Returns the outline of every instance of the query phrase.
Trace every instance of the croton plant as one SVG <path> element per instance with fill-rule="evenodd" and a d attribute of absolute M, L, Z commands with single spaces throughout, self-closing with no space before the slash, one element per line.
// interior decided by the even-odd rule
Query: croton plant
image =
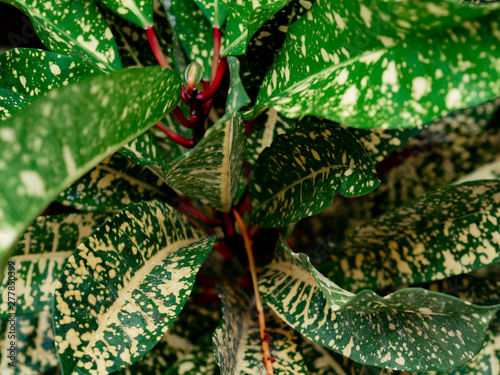
<path fill-rule="evenodd" d="M 5 374 L 315 374 L 385 374 L 395 372 L 454 374 L 500 374 L 500 273 L 497 265 L 500 261 L 500 0 L 160 0 L 3 0 L 27 14 L 46 49 L 14 48 L 0 55 L 0 249 L 3 277 L 1 286 L 0 373 Z"/>

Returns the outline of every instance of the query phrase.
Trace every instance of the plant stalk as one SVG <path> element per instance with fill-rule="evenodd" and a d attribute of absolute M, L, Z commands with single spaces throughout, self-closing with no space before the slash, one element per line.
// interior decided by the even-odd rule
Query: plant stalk
<path fill-rule="evenodd" d="M 154 55 L 156 59 L 160 66 L 165 67 L 171 69 L 171 67 L 168 62 L 162 50 L 160 45 L 156 34 L 153 27 L 147 27 L 149 28 L 145 29 L 146 35 Z"/>
<path fill-rule="evenodd" d="M 269 337 L 266 331 L 264 311 L 257 283 L 257 276 L 251 241 L 244 223 L 241 217 L 236 209 L 233 209 L 234 216 L 242 234 L 244 241 L 249 263 L 256 303 L 256 307 L 258 312 L 259 325 L 260 329 L 260 336 L 262 343 L 262 349 L 264 358 L 264 362 L 268 375 L 273 375 L 273 360 L 270 353 L 270 348 Z"/>
<path fill-rule="evenodd" d="M 210 83 L 213 83 L 214 79 L 215 79 L 218 68 L 218 66 L 220 55 L 221 35 L 221 31 L 219 27 L 214 27 L 213 32 L 213 41 L 214 49 L 212 65 L 211 72 Z"/>
<path fill-rule="evenodd" d="M 213 81 L 207 90 L 199 94 L 197 98 L 201 101 L 205 102 L 212 98 L 216 92 L 224 76 L 227 66 L 227 59 L 223 58 L 220 62 L 217 69 L 217 72 Z"/>
<path fill-rule="evenodd" d="M 180 145 L 187 148 L 192 148 L 196 145 L 194 139 L 189 139 L 182 136 L 175 132 L 169 128 L 164 124 L 162 122 L 158 122 L 155 126 L 168 136 L 171 140 Z"/>

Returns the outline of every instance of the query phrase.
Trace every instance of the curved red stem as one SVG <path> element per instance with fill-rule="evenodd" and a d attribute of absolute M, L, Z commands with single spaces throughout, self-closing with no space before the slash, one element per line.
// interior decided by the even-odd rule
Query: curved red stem
<path fill-rule="evenodd" d="M 191 129 L 195 128 L 198 123 L 198 119 L 197 117 L 188 119 L 185 117 L 182 111 L 179 106 L 176 106 L 172 112 L 173 115 L 180 124 L 186 127 Z"/>
<path fill-rule="evenodd" d="M 227 66 L 227 60 L 228 59 L 224 58 L 220 61 L 217 71 L 216 75 L 214 80 L 208 89 L 197 96 L 198 100 L 205 102 L 212 98 L 216 92 L 224 76 Z"/>
<path fill-rule="evenodd" d="M 195 143 L 194 139 L 189 139 L 184 137 L 173 131 L 164 124 L 162 122 L 158 122 L 155 126 L 168 136 L 171 140 L 180 145 L 187 148 L 192 148 L 194 147 L 196 143 Z"/>
<path fill-rule="evenodd" d="M 172 69 L 171 68 L 162 50 L 160 45 L 156 34 L 153 27 L 148 27 L 145 31 L 148 40 L 155 57 L 158 62 L 160 66 L 165 67 Z"/>

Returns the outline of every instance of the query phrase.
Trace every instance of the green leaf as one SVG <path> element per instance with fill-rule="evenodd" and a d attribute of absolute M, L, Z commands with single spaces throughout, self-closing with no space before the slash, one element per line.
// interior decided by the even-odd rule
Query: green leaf
<path fill-rule="evenodd" d="M 173 187 L 190 197 L 198 199 L 205 204 L 211 207 L 225 212 L 230 210 L 232 202 L 237 195 L 240 175 L 244 159 L 246 134 L 245 125 L 237 111 L 244 105 L 248 103 L 249 99 L 242 84 L 239 74 L 239 62 L 237 58 L 231 56 L 227 58 L 230 72 L 230 86 L 227 97 L 225 114 L 219 121 L 208 130 L 199 143 L 193 150 L 173 162 L 171 169 L 166 172 L 166 180 L 168 185 Z"/>
<path fill-rule="evenodd" d="M 195 276 L 212 247 L 217 236 L 206 237 L 173 208 L 158 202 L 145 202 L 125 209 L 94 232 L 75 252 L 69 259 L 57 287 L 54 300 L 54 323 L 56 344 L 64 375 L 76 372 L 111 372 L 130 365 L 151 350 L 165 333 L 182 309 L 191 291 Z"/>
<path fill-rule="evenodd" d="M 453 297 L 417 288 L 399 290 L 382 298 L 369 289 L 356 294 L 343 289 L 319 273 L 312 265 L 306 255 L 293 253 L 284 242 L 280 240 L 274 262 L 265 268 L 260 276 L 259 287 L 262 296 L 277 315 L 306 337 L 359 363 L 409 371 L 444 370 L 458 366 L 470 360 L 481 348 L 488 325 L 500 305 L 481 307 Z"/>
<path fill-rule="evenodd" d="M 450 0 L 437 3 L 428 1 L 398 2 L 394 1 L 378 2 L 374 5 L 371 0 L 360 0 L 347 2 L 316 1 L 307 14 L 289 28 L 285 43 L 263 82 L 256 104 L 259 113 L 268 105 L 291 119 L 310 114 L 358 128 L 396 128 L 420 126 L 455 110 L 487 101 L 500 94 L 500 51 L 497 47 L 500 38 L 498 18 L 500 3 L 474 4 Z M 469 46 L 465 51 L 463 45 Z"/>
<path fill-rule="evenodd" d="M 297 121 L 287 119 L 271 108 L 254 120 L 252 126 L 252 130 L 247 139 L 245 154 L 245 158 L 252 167 L 257 163 L 258 158 L 264 149 L 270 146 L 275 138 L 280 135 L 284 134 L 291 129 L 293 129 Z"/>
<path fill-rule="evenodd" d="M 209 80 L 211 71 L 213 48 L 212 28 L 200 9 L 193 0 L 171 0 L 170 5 L 163 0 L 163 3 L 169 15 L 169 21 L 174 32 L 178 37 L 183 48 L 190 60 L 198 62 L 204 69 L 203 80 Z"/>
<path fill-rule="evenodd" d="M 290 0 L 267 0 L 263 1 L 236 1 L 232 2 L 225 30 L 226 32 L 226 41 L 222 56 L 241 55 L 245 54 L 250 39 L 266 21 L 282 8 L 290 2 Z"/>
<path fill-rule="evenodd" d="M 146 29 L 153 26 L 153 16 L 154 0 L 102 0 L 103 4 L 115 13 L 124 19 L 144 29 Z"/>
<path fill-rule="evenodd" d="M 66 1 L 9 0 L 1 1 L 15 6 L 29 15 L 36 32 L 44 44 L 53 51 L 76 57 L 83 60 L 94 64 L 100 68 L 110 71 L 120 69 L 121 65 L 115 41 L 111 32 L 97 6 L 92 0 L 72 0 L 70 10 Z"/>
<path fill-rule="evenodd" d="M 255 301 L 250 299 L 240 287 L 226 285 L 222 285 L 217 288 L 222 302 L 224 319 L 215 331 L 213 336 L 214 350 L 222 373 L 228 375 L 239 374 L 264 373 L 263 362 L 262 345 Z M 266 331 L 269 335 L 271 356 L 275 361 L 272 366 L 276 374 L 306 374 L 306 368 L 303 358 L 299 351 L 299 336 L 273 313 L 266 309 L 265 313 L 266 323 Z"/>
<path fill-rule="evenodd" d="M 242 169 L 245 146 L 245 127 L 240 115 L 236 113 L 232 118 L 224 122 L 220 122 L 209 129 L 196 147 L 173 163 L 172 168 L 167 171 L 166 178 L 166 183 L 190 197 L 198 199 L 205 204 L 220 211 L 229 211 L 234 198 L 237 192 L 241 169 Z"/>
<path fill-rule="evenodd" d="M 322 124 L 300 124 L 295 129 L 277 137 L 269 148 L 262 152 L 255 167 L 249 187 L 249 192 L 252 203 L 252 222 L 261 226 L 278 227 L 322 211 L 329 206 L 337 192 L 346 197 L 353 197 L 367 194 L 377 187 L 380 182 L 374 176 L 374 167 L 359 142 L 346 130 L 340 127 Z"/>
<path fill-rule="evenodd" d="M 381 289 L 394 286 L 438 280 L 468 272 L 500 261 L 500 237 L 498 231 L 498 221 L 500 213 L 500 181 L 486 181 L 471 182 L 445 188 L 418 198 L 384 214 L 362 225 L 342 243 L 332 256 L 332 261 L 322 265 L 320 269 L 325 271 L 327 276 L 340 285 L 349 285 L 350 290 L 360 290 L 366 288 Z"/>
<path fill-rule="evenodd" d="M 56 201 L 83 211 L 119 211 L 132 204 L 147 200 L 169 200 L 173 195 L 165 184 L 148 169 L 131 163 L 118 153 L 106 159 L 64 191 L 59 194 Z"/>
<path fill-rule="evenodd" d="M 103 222 L 109 218 L 109 214 L 99 213 L 86 213 L 82 214 L 64 214 L 38 217 L 34 223 L 23 234 L 12 257 L 9 258 L 9 263 L 15 267 L 15 275 L 16 281 L 14 294 L 16 298 L 15 310 L 11 310 L 9 303 L 9 281 L 9 266 L 5 267 L 3 281 L 0 287 L 0 318 L 7 318 L 15 312 L 15 316 L 30 315 L 43 311 L 50 311 L 51 303 L 57 280 L 67 260 L 76 248 Z"/>
<path fill-rule="evenodd" d="M 50 311 L 44 311 L 33 314 L 16 316 L 14 320 L 4 317 L 0 318 L 0 357 L 1 361 L 0 370 L 2 374 L 43 374 L 58 367 L 58 361 L 54 343 L 53 331 Z M 14 357 L 15 368 L 9 366 L 12 360 L 10 349 L 13 346 L 15 352 Z M 15 340 L 12 339 L 12 331 L 15 330 Z M 14 341 L 14 345 L 10 344 Z"/>
<path fill-rule="evenodd" d="M 206 17 L 214 28 L 221 28 L 225 21 L 228 15 L 231 1 L 229 0 L 195 0 L 196 3 Z"/>
<path fill-rule="evenodd" d="M 0 119 L 5 119 L 13 115 L 31 102 L 55 88 L 74 83 L 84 78 L 101 74 L 94 66 L 74 58 L 40 50 L 22 48 L 11 50 L 0 55 L 0 68 L 2 72 L 2 79 L 0 83 Z"/>
<path fill-rule="evenodd" d="M 98 162 L 114 152 L 123 144 L 130 141 L 164 116 L 176 105 L 180 94 L 180 82 L 172 71 L 158 67 L 127 70 L 90 78 L 69 86 L 53 90 L 11 118 L 0 122 L 0 138 L 3 142 L 0 169 L 3 183 L 0 187 L 0 256 L 5 253 L 28 224 L 58 193 L 85 173 Z"/>

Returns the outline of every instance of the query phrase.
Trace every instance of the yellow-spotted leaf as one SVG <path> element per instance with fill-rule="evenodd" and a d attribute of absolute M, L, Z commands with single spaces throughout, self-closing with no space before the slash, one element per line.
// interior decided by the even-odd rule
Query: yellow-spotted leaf
<path fill-rule="evenodd" d="M 103 4 L 119 16 L 132 23 L 145 29 L 153 26 L 153 18 L 154 0 L 102 0 Z"/>
<path fill-rule="evenodd" d="M 53 90 L 10 118 L 0 122 L 1 157 L 0 170 L 2 181 L 0 189 L 0 257 L 14 244 L 17 237 L 41 210 L 56 197 L 58 193 L 120 147 L 138 136 L 167 114 L 177 104 L 180 94 L 180 81 L 172 71 L 158 66 L 138 69 L 119 71 L 86 79 L 74 84 Z"/>
<path fill-rule="evenodd" d="M 496 48 L 500 41 L 499 2 L 483 3 L 448 0 L 438 2 L 425 0 L 379 1 L 375 3 L 371 0 L 340 1 L 322 0 L 315 2 L 306 14 L 289 27 L 286 40 L 262 84 L 256 103 L 258 113 L 269 105 L 291 119 L 309 115 L 317 116 L 358 128 L 400 128 L 424 125 L 455 110 L 482 103 L 500 95 L 500 50 Z"/>
<path fill-rule="evenodd" d="M 249 189 L 253 212 L 252 221 L 260 226 L 279 227 L 321 211 L 329 206 L 337 192 L 346 197 L 360 196 L 370 192 L 380 183 L 374 176 L 375 171 L 370 159 L 359 142 L 346 130 L 338 126 L 323 124 L 300 124 L 294 129 L 281 136 L 276 137 L 272 144 L 261 153 L 251 179 Z"/>
<path fill-rule="evenodd" d="M 500 238 L 498 224 L 500 217 L 500 180 L 469 181 L 460 185 L 448 187 L 422 196 L 382 215 L 362 225 L 348 237 L 332 255 L 331 262 L 324 262 L 319 267 L 326 275 L 340 285 L 348 285 L 351 290 L 355 291 L 367 288 L 380 289 L 397 285 L 413 284 L 442 279 L 500 262 Z"/>
<path fill-rule="evenodd" d="M 240 287 L 227 285 L 220 285 L 217 290 L 222 301 L 223 321 L 214 333 L 213 338 L 215 353 L 222 373 L 226 375 L 237 375 L 257 373 L 264 373 L 262 347 L 258 318 L 255 302 L 248 297 Z M 273 366 L 274 374 L 306 374 L 306 367 L 302 356 L 299 350 L 299 337 L 295 331 L 288 326 L 272 312 L 266 309 L 265 313 L 266 323 L 266 330 L 269 335 L 271 357 L 275 359 Z"/>
<path fill-rule="evenodd" d="M 264 299 L 277 315 L 306 337 L 359 363 L 408 371 L 444 370 L 459 366 L 473 358 L 482 347 L 486 330 L 500 305 L 478 306 L 451 296 L 418 288 L 402 289 L 382 298 L 369 289 L 355 294 L 338 286 L 315 269 L 306 255 L 293 253 L 281 239 L 273 263 L 266 267 L 259 278 L 259 289 Z"/>
<path fill-rule="evenodd" d="M 100 68 L 111 71 L 122 68 L 115 40 L 112 33 L 94 1 L 90 0 L 71 0 L 71 4 L 62 0 L 47 1 L 41 0 L 1 0 L 15 6 L 28 14 L 37 34 L 47 47 L 53 51 L 76 57 L 96 65 Z"/>
<path fill-rule="evenodd" d="M 0 119 L 8 118 L 33 101 L 53 89 L 76 82 L 84 78 L 103 73 L 94 66 L 72 57 L 40 50 L 24 48 L 10 50 L 0 55 L 0 68 L 2 72 L 2 79 L 0 83 Z"/>
<path fill-rule="evenodd" d="M 84 211 L 119 211 L 132 204 L 155 199 L 167 201 L 175 195 L 162 179 L 156 176 L 146 167 L 130 163 L 127 159 L 116 152 L 113 156 L 107 158 L 65 190 L 59 194 L 56 200 L 65 205 Z"/>
<path fill-rule="evenodd" d="M 64 374 L 81 373 L 108 373 L 128 366 L 138 360 L 155 346 L 181 311 L 191 292 L 196 274 L 213 246 L 217 235 L 207 237 L 170 206 L 154 201 L 131 206 L 114 217 L 95 231 L 75 252 L 69 259 L 58 284 L 54 299 L 54 322 L 56 346 Z"/>

